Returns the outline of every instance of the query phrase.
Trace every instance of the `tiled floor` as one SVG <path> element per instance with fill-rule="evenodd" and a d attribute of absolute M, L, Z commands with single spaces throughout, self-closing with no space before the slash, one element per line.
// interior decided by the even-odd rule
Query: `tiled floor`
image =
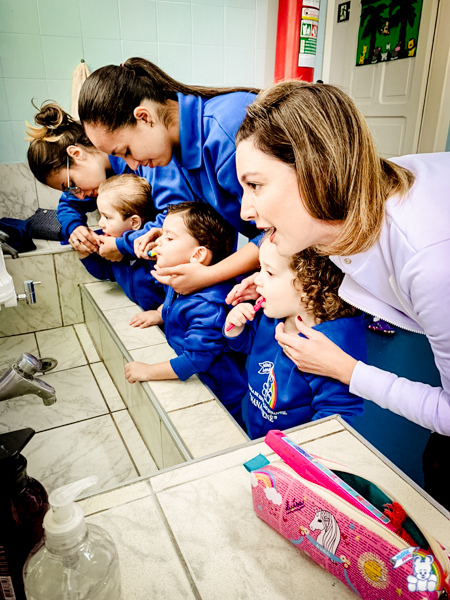
<path fill-rule="evenodd" d="M 90 475 L 96 475 L 100 478 L 97 485 L 89 489 L 89 493 L 111 487 L 142 475 L 147 475 L 158 470 L 135 426 L 121 397 L 99 357 L 84 324 L 44 331 L 2 338 L 0 345 L 0 376 L 24 352 L 44 357 L 50 356 L 58 359 L 58 365 L 53 371 L 40 377 L 56 389 L 57 402 L 51 406 L 44 406 L 41 399 L 32 395 L 0 402 L 0 433 L 30 427 L 37 432 L 23 452 L 28 460 L 28 474 L 40 481 L 49 492 L 59 486 Z"/>

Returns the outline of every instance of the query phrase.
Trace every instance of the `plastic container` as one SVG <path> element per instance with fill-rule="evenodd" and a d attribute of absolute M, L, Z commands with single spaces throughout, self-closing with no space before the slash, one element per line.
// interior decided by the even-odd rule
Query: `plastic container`
<path fill-rule="evenodd" d="M 103 528 L 92 524 L 87 525 L 81 507 L 74 502 L 79 493 L 98 481 L 98 477 L 89 477 L 82 480 L 62 487 L 51 493 L 49 497 L 51 508 L 44 517 L 45 538 L 30 552 L 23 571 L 26 599 L 31 600 L 117 600 L 121 599 L 120 584 L 120 576 L 117 549 L 111 537 Z"/>
<path fill-rule="evenodd" d="M 43 486 L 36 480 L 27 475 L 27 459 L 20 453 L 35 434 L 34 429 L 26 428 L 21 430 L 0 434 L 0 594 L 0 599 L 5 600 L 25 600 L 25 595 L 22 578 L 22 569 L 29 552 L 43 536 L 43 519 L 49 507 L 47 494 Z"/>

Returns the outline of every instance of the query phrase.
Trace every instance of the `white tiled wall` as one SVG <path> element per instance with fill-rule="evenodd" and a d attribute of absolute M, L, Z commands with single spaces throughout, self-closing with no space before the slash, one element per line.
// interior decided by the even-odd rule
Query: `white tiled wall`
<path fill-rule="evenodd" d="M 24 139 L 25 120 L 32 121 L 35 110 L 30 103 L 32 98 L 37 106 L 47 99 L 54 99 L 70 112 L 72 73 L 83 57 L 91 71 L 107 64 L 117 64 L 133 56 L 142 56 L 154 62 L 176 79 L 189 84 L 224 86 L 235 85 L 262 87 L 272 82 L 274 70 L 278 0 L 0 0 L 0 163 L 24 162 L 28 143 Z"/>

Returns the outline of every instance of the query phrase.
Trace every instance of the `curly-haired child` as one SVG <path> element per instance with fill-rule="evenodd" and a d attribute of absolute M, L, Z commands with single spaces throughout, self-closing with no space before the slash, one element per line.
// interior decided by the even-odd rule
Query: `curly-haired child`
<path fill-rule="evenodd" d="M 243 302 L 234 307 L 228 315 L 223 332 L 231 349 L 250 354 L 247 363 L 248 381 L 248 391 L 242 402 L 242 417 L 249 435 L 253 439 L 263 436 L 271 429 L 283 430 L 333 414 L 339 414 L 348 422 L 364 413 L 364 404 L 362 399 L 350 393 L 348 386 L 330 378 L 301 372 L 275 339 L 275 329 L 280 320 L 284 322 L 284 332 L 299 336 L 295 320 L 300 319 L 310 326 L 320 331 L 358 360 L 366 360 L 366 341 L 363 317 L 339 297 L 338 290 L 344 274 L 328 259 L 308 249 L 297 254 L 290 259 L 279 255 L 275 246 L 266 234 L 260 248 L 260 258 L 261 270 L 255 280 L 262 310 L 256 313 L 253 304 Z"/>

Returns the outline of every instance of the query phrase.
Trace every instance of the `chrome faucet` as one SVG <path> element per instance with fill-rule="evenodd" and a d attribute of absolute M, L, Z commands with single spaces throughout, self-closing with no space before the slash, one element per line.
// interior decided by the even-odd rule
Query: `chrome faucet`
<path fill-rule="evenodd" d="M 46 370 L 41 360 L 28 353 L 24 353 L 19 358 L 0 379 L 0 401 L 21 396 L 28 394 L 34 394 L 42 398 L 44 405 L 48 406 L 54 404 L 56 401 L 55 389 L 44 381 L 35 377 L 36 373 Z"/>
<path fill-rule="evenodd" d="M 5 232 L 1 231 L 0 232 L 0 244 L 2 249 L 4 253 L 11 255 L 13 259 L 18 259 L 19 255 L 18 251 L 7 244 L 6 242 L 9 238 L 9 237 Z"/>

